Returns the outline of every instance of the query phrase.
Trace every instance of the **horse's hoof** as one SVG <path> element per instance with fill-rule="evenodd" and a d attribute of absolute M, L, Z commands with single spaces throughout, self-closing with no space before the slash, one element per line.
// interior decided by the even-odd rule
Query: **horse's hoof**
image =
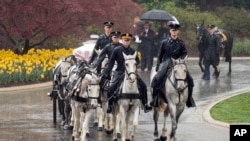
<path fill-rule="evenodd" d="M 118 139 L 113 139 L 113 141 L 118 141 Z"/>
<path fill-rule="evenodd" d="M 157 137 L 158 137 L 158 132 L 154 132 L 154 136 Z"/>
<path fill-rule="evenodd" d="M 160 139 L 160 141 L 167 141 L 167 137 L 165 137 L 161 136 Z"/>
<path fill-rule="evenodd" d="M 61 121 L 60 124 L 60 126 L 64 126 L 65 125 L 65 121 Z"/>
<path fill-rule="evenodd" d="M 94 124 L 94 127 L 99 125 L 98 124 L 96 121 Z"/>
<path fill-rule="evenodd" d="M 130 139 L 125 139 L 125 141 L 130 141 Z"/>
<path fill-rule="evenodd" d="M 117 133 L 117 138 L 121 138 L 121 133 Z"/>
<path fill-rule="evenodd" d="M 113 133 L 113 129 L 111 130 L 105 130 L 105 131 L 107 135 L 111 135 Z"/>
<path fill-rule="evenodd" d="M 63 129 L 66 130 L 73 130 L 73 127 L 69 125 L 64 125 Z"/>
<path fill-rule="evenodd" d="M 88 133 L 86 133 L 86 137 L 90 137 L 90 134 Z"/>
<path fill-rule="evenodd" d="M 97 130 L 99 131 L 103 131 L 103 127 L 98 127 Z"/>
<path fill-rule="evenodd" d="M 72 141 L 74 141 L 74 136 L 72 136 Z"/>

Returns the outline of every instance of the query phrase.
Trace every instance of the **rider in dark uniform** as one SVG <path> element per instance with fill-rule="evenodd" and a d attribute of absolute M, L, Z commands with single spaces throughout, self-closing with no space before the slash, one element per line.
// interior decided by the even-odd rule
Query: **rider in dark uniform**
<path fill-rule="evenodd" d="M 180 25 L 171 23 L 169 26 L 170 30 L 170 37 L 162 42 L 159 52 L 158 57 L 156 68 L 157 72 L 152 81 L 151 87 L 153 88 L 153 99 L 150 103 L 152 106 L 157 107 L 158 105 L 158 94 L 161 93 L 160 88 L 161 90 L 162 83 L 165 77 L 165 75 L 169 68 L 171 62 L 171 58 L 175 59 L 180 58 L 184 59 L 187 55 L 187 51 L 184 42 L 178 38 L 178 36 Z M 187 71 L 188 91 L 188 99 L 186 105 L 189 107 L 194 107 L 196 106 L 194 101 L 192 97 L 192 93 L 194 84 L 193 80 L 189 73 Z"/>
<path fill-rule="evenodd" d="M 105 32 L 102 36 L 101 34 L 97 41 L 92 54 L 90 59 L 88 63 L 89 64 L 93 63 L 94 61 L 97 57 L 97 53 L 95 52 L 95 48 L 96 50 L 101 49 L 103 49 L 107 44 L 112 42 L 110 34 L 112 30 L 112 26 L 115 24 L 113 22 L 107 21 L 109 22 L 104 22 L 104 32 Z"/>
<path fill-rule="evenodd" d="M 112 32 L 111 31 L 112 43 L 108 43 L 104 48 L 98 58 L 96 65 L 97 69 L 97 73 L 100 74 L 101 72 L 101 65 L 103 60 L 105 59 L 106 56 L 106 54 L 109 60 L 111 57 L 111 55 L 114 49 L 117 47 L 122 45 L 123 44 L 119 43 L 119 40 L 121 33 L 122 32 L 116 31 Z"/>
<path fill-rule="evenodd" d="M 209 33 L 207 43 L 208 43 L 206 49 L 205 47 L 204 55 L 204 59 L 203 63 L 205 67 L 204 75 L 203 79 L 208 80 L 210 79 L 210 66 L 211 64 L 214 68 L 215 70 L 214 74 L 216 79 L 217 77 L 218 79 L 220 72 L 218 64 L 219 65 L 220 58 L 219 60 L 220 52 L 220 48 L 221 44 L 220 39 L 214 32 L 215 32 L 215 25 L 209 25 L 208 28 Z"/>
<path fill-rule="evenodd" d="M 103 70 L 100 85 L 104 84 L 106 80 L 110 79 L 110 75 L 115 62 L 117 62 L 117 67 L 114 73 L 112 80 L 113 83 L 111 85 L 108 92 L 108 97 L 110 97 L 108 111 L 107 109 L 107 113 L 110 113 L 112 110 L 113 100 L 113 95 L 116 89 L 119 88 L 125 76 L 125 69 L 123 53 L 124 53 L 127 55 L 131 55 L 135 53 L 135 50 L 129 46 L 132 38 L 132 35 L 128 33 L 121 35 L 122 41 L 122 45 L 118 47 L 115 48 L 112 54 L 107 67 Z M 138 89 L 141 95 L 142 95 L 142 99 L 141 100 L 144 107 L 144 111 L 147 112 L 151 110 L 153 108 L 147 105 L 147 86 L 139 76 L 137 73 L 137 81 Z M 136 61 L 138 65 L 139 63 L 139 59 L 137 56 Z"/>

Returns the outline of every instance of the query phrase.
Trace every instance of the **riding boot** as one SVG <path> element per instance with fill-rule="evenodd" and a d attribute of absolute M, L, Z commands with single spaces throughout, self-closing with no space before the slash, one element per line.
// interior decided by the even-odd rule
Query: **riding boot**
<path fill-rule="evenodd" d="M 142 95 L 141 100 L 144 110 L 145 114 L 146 113 L 152 110 L 152 107 L 147 104 L 147 93 L 143 94 Z"/>
<path fill-rule="evenodd" d="M 188 88 L 188 98 L 186 104 L 187 107 L 196 107 L 196 105 L 194 100 L 192 96 L 193 88 L 194 87 L 190 86 Z"/>
<path fill-rule="evenodd" d="M 143 106 L 144 112 L 146 113 L 152 110 L 152 107 L 147 104 L 148 103 L 147 92 L 147 88 L 146 84 L 142 81 L 142 78 L 141 80 L 138 76 L 137 78 L 137 82 L 138 88 L 140 95 L 141 102 Z"/>
<path fill-rule="evenodd" d="M 218 76 L 219 78 L 220 72 L 219 66 L 215 66 L 215 77 L 217 80 Z"/>
<path fill-rule="evenodd" d="M 159 94 L 158 96 L 159 90 L 160 89 L 154 88 L 153 87 L 152 98 L 152 102 L 151 100 L 150 105 L 154 107 L 158 107 L 158 102 Z"/>

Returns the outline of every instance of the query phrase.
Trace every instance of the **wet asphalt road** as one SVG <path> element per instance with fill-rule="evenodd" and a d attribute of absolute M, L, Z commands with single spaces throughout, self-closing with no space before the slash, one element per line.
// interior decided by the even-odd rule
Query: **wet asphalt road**
<path fill-rule="evenodd" d="M 71 131 L 62 129 L 59 124 L 60 119 L 58 114 L 58 124 L 53 124 L 52 113 L 52 102 L 46 94 L 52 89 L 49 87 L 47 88 L 42 88 L 35 90 L 16 91 L 8 92 L 0 92 L 0 141 L 71 141 Z M 188 60 L 188 66 L 189 70 L 194 79 L 195 84 L 193 96 L 198 106 L 190 109 L 186 108 L 181 117 L 179 122 L 176 136 L 179 141 L 229 141 L 229 129 L 223 127 L 213 126 L 203 121 L 202 114 L 203 111 L 206 107 L 206 105 L 223 96 L 227 96 L 243 90 L 248 89 L 250 80 L 249 69 L 250 71 L 250 60 L 234 60 L 232 66 L 232 75 L 227 77 L 228 64 L 224 62 L 220 63 L 221 70 L 221 74 L 218 80 L 211 78 L 211 80 L 207 81 L 201 79 L 202 74 L 197 64 L 197 60 L 192 61 Z M 146 114 L 141 112 L 139 119 L 139 126 L 137 130 L 136 140 L 152 141 L 156 138 L 153 135 L 154 124 L 153 126 L 152 112 Z M 96 130 L 91 121 L 90 126 L 90 136 L 89 141 L 108 141 L 112 140 L 112 137 L 107 137 L 104 132 L 96 131 Z M 149 86 L 149 73 L 144 73 L 140 74 Z M 162 127 L 162 122 L 160 117 L 159 128 L 159 133 Z M 149 100 L 152 98 L 149 95 Z M 170 123 L 169 119 L 167 123 Z"/>

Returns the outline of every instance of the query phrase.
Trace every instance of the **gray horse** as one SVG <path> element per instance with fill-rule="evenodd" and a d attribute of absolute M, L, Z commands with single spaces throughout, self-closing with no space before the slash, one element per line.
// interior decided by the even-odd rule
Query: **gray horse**
<path fill-rule="evenodd" d="M 154 110 L 153 117 L 155 125 L 155 129 L 154 134 L 155 137 L 158 137 L 158 127 L 157 123 L 158 121 L 160 112 L 164 112 L 164 120 L 162 132 L 160 138 L 155 140 L 157 140 L 162 141 L 167 140 L 167 120 L 168 114 L 170 114 L 172 125 L 172 127 L 170 135 L 170 141 L 174 141 L 178 122 L 179 118 L 184 110 L 188 96 L 188 89 L 186 80 L 187 70 L 186 64 L 185 64 L 187 57 L 184 59 L 175 59 L 177 60 L 172 59 L 172 64 L 173 64 L 170 68 L 170 72 L 168 76 L 165 80 L 164 86 L 162 89 L 162 93 L 159 97 L 159 107 L 155 107 Z M 152 83 L 152 79 L 156 73 L 154 68 L 153 68 L 150 75 L 151 81 Z"/>
<path fill-rule="evenodd" d="M 71 66 L 75 63 L 74 61 L 74 57 L 72 56 L 68 56 L 68 57 L 61 59 L 55 66 L 53 70 L 53 77 L 54 75 L 53 84 L 53 92 L 54 90 L 57 94 L 57 95 L 53 97 L 55 101 L 58 97 L 58 105 L 59 111 L 62 117 L 61 125 L 64 126 L 65 130 L 69 128 L 68 121 L 70 118 L 70 111 L 71 111 L 67 105 L 70 105 L 68 104 L 67 95 L 65 89 L 65 87 L 68 81 L 67 80 L 67 73 Z M 56 112 L 54 109 L 54 122 L 56 122 Z"/>

